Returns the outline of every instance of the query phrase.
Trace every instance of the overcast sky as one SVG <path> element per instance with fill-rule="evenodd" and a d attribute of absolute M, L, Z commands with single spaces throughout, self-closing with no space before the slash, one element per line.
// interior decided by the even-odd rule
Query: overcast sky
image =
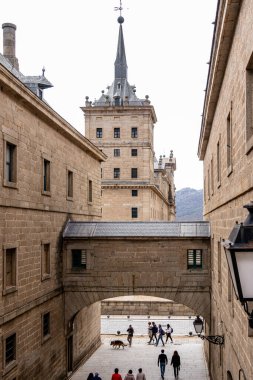
<path fill-rule="evenodd" d="M 155 126 L 155 151 L 157 158 L 161 154 L 169 155 L 172 149 L 177 161 L 177 169 L 175 173 L 176 190 L 186 187 L 199 189 L 203 187 L 202 165 L 197 156 L 197 152 L 204 98 L 211 48 L 217 0 L 122 0 L 124 22 L 123 28 L 128 68 L 128 80 L 131 85 L 136 85 L 136 93 L 139 98 L 144 98 L 147 94 L 155 108 L 158 121 Z M 16 55 L 19 61 L 20 71 L 26 75 L 40 75 L 45 65 L 45 76 L 55 86 L 44 92 L 45 98 L 56 111 L 84 135 L 84 117 L 80 107 L 84 105 L 86 96 L 93 100 L 99 96 L 113 80 L 119 24 L 117 22 L 118 13 L 113 8 L 119 6 L 119 0 L 12 0 L 2 2 L 0 17 L 1 24 L 8 22 L 16 24 Z M 2 53 L 2 32 L 0 40 Z"/>

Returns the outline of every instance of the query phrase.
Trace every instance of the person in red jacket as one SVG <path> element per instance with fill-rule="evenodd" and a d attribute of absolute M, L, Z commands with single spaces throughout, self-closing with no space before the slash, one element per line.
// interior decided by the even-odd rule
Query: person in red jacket
<path fill-rule="evenodd" d="M 117 368 L 115 368 L 114 373 L 112 376 L 111 380 L 122 380 L 122 376 L 118 373 L 119 371 L 119 369 Z"/>

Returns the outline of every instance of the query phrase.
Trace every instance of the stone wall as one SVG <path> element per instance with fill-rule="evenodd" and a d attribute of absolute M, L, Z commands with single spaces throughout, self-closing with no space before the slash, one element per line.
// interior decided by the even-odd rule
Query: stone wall
<path fill-rule="evenodd" d="M 101 315 L 136 315 L 173 316 L 194 316 L 194 311 L 187 307 L 183 305 L 172 302 L 158 301 L 121 301 L 105 300 L 101 302 Z"/>
<path fill-rule="evenodd" d="M 64 319 L 64 305 L 62 283 L 62 232 L 66 222 L 69 218 L 81 220 L 98 220 L 101 216 L 101 192 L 100 163 L 105 157 L 99 150 L 65 121 L 56 113 L 8 72 L 4 67 L 0 66 L 0 240 L 0 328 L 2 339 L 0 347 L 0 377 L 5 380 L 20 379 L 47 379 L 51 370 L 50 378 L 59 379 L 66 375 L 66 327 Z M 16 333 L 15 357 L 6 362 L 6 339 Z M 8 178 L 7 165 L 7 153 L 8 143 L 13 148 L 12 164 L 13 178 Z M 49 187 L 45 192 L 44 185 L 44 159 L 49 163 Z M 77 357 L 79 357 L 93 347 L 93 343 L 85 342 L 79 345 Z M 73 172 L 73 192 L 72 197 L 67 193 L 68 171 Z M 50 333 L 44 337 L 43 320 L 45 314 L 49 314 Z M 88 199 L 88 182 L 92 180 L 92 201 Z M 9 251 L 12 250 L 11 262 Z M 98 329 L 95 335 L 100 334 Z"/>
<path fill-rule="evenodd" d="M 253 354 L 252 341 L 252 332 L 248 325 L 248 318 L 234 292 L 224 250 L 222 244 L 223 239 L 227 239 L 236 221 L 244 222 L 248 211 L 242 207 L 253 199 L 253 185 L 252 166 L 253 162 L 252 125 L 252 83 L 253 31 L 252 17 L 253 13 L 253 4 L 251 0 L 237 1 L 221 1 L 215 28 L 214 44 L 205 104 L 203 115 L 203 122 L 200 143 L 200 151 L 204 161 L 205 195 L 204 213 L 205 219 L 210 221 L 212 233 L 212 298 L 210 335 L 220 334 L 225 336 L 225 345 L 219 349 L 214 345 L 209 346 L 211 375 L 214 380 L 227 377 L 228 370 L 234 379 L 253 379 L 252 358 Z"/>

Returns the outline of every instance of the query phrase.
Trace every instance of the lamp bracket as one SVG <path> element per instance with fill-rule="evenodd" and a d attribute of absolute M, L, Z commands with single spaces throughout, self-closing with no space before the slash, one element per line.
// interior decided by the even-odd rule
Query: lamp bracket
<path fill-rule="evenodd" d="M 199 336 L 202 340 L 206 340 L 210 342 L 211 343 L 219 345 L 223 345 L 224 343 L 224 336 L 217 335 L 213 336 L 209 336 L 199 335 Z"/>

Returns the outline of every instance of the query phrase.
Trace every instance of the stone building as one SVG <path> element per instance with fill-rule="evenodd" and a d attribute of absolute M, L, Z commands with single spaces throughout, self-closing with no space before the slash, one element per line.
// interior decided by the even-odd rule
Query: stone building
<path fill-rule="evenodd" d="M 136 88 L 128 83 L 128 70 L 124 42 L 122 24 L 125 19 L 121 16 L 117 19 L 120 25 L 116 58 L 114 66 L 114 79 L 112 85 L 107 88 L 107 92 L 102 91 L 100 98 L 92 103 L 87 96 L 85 105 L 82 109 L 85 115 L 85 135 L 105 153 L 108 158 L 102 165 L 101 175 L 102 179 L 102 220 L 147 221 L 171 221 L 175 219 L 175 196 L 174 173 L 176 169 L 176 161 L 172 151 L 169 157 L 161 156 L 158 161 L 155 157 L 153 138 L 154 126 L 157 120 L 154 108 L 151 104 L 148 96 L 143 99 L 138 98 L 136 94 Z"/>
<path fill-rule="evenodd" d="M 198 153 L 200 159 L 204 161 L 204 217 L 211 223 L 212 271 L 212 289 L 211 322 L 210 331 L 212 335 L 217 334 L 224 335 L 225 343 L 221 348 L 210 344 L 209 349 L 210 372 L 213 380 L 224 379 L 253 379 L 253 371 L 252 360 L 253 356 L 252 335 L 252 330 L 249 326 L 248 317 L 242 306 L 235 296 L 224 250 L 222 245 L 223 239 L 227 240 L 236 222 L 243 222 L 248 213 L 243 206 L 253 200 L 253 178 L 252 174 L 253 160 L 253 104 L 252 99 L 253 79 L 253 0 L 220 0 L 218 3 L 204 106 Z"/>
<path fill-rule="evenodd" d="M 88 309 L 84 308 L 75 320 L 76 327 L 79 331 L 78 339 L 73 340 L 73 333 L 67 336 L 64 318 L 64 299 L 62 283 L 61 235 L 67 220 L 98 220 L 101 216 L 101 191 L 100 164 L 106 157 L 101 151 L 57 114 L 43 99 L 43 90 L 53 85 L 43 76 L 25 76 L 19 70 L 18 61 L 15 55 L 15 24 L 3 24 L 4 45 L 3 52 L 0 56 L 0 331 L 1 335 L 0 350 L 0 378 L 6 380 L 23 379 L 48 379 L 48 368 L 51 372 L 50 379 L 65 378 L 67 371 L 73 370 L 73 363 L 67 358 L 73 358 L 77 362 L 93 351 L 100 342 L 99 328 L 100 304 L 94 304 Z M 95 332 L 89 334 L 89 339 L 84 338 L 88 329 Z M 85 261 L 85 257 L 75 259 Z M 91 311 L 93 316 L 98 318 L 90 318 Z"/>

